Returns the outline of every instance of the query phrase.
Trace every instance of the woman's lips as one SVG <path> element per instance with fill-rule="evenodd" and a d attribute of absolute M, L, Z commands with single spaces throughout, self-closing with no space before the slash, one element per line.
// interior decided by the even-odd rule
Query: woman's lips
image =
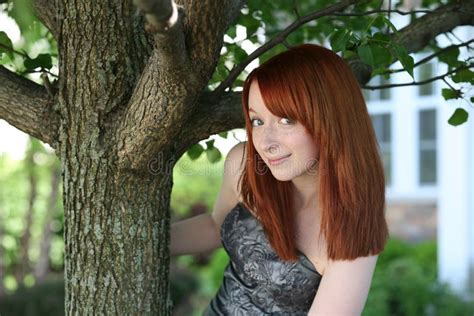
<path fill-rule="evenodd" d="M 273 166 L 278 165 L 282 163 L 287 160 L 287 158 L 291 156 L 291 153 L 290 155 L 280 158 L 281 159 L 271 160 L 269 158 L 269 164 Z"/>

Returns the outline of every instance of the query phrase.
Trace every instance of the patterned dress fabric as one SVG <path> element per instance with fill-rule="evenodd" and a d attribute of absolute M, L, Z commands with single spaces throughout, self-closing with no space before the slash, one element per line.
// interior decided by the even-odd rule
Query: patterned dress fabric
<path fill-rule="evenodd" d="M 316 269 L 312 263 L 302 252 L 298 251 L 299 260 L 292 262 L 288 262 L 281 260 L 271 246 L 260 223 L 242 203 L 238 203 L 229 213 L 224 220 L 221 227 L 221 238 L 223 246 L 231 260 L 225 269 L 222 285 L 204 312 L 203 316 L 223 315 L 307 315 L 318 289 L 322 276 Z"/>

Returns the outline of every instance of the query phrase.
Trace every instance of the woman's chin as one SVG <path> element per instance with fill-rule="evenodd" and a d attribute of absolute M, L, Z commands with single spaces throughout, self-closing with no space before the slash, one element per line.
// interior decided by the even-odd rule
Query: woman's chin
<path fill-rule="evenodd" d="M 291 175 L 276 171 L 271 171 L 274 178 L 279 181 L 290 181 L 294 178 Z"/>

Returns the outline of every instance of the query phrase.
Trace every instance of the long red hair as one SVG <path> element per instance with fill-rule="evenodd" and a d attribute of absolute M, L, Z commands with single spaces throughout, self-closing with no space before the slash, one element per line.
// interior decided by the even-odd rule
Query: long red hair
<path fill-rule="evenodd" d="M 291 181 L 277 181 L 255 149 L 252 139 L 252 126 L 249 118 L 248 103 L 249 90 L 252 80 L 257 80 L 262 97 L 268 110 L 278 117 L 285 117 L 300 122 L 313 137 L 315 145 L 319 148 L 318 167 L 319 183 L 314 184 L 318 191 L 318 204 L 321 226 L 318 238 L 323 238 L 327 247 L 327 255 L 330 260 L 344 259 L 349 260 L 381 252 L 388 238 L 388 229 L 385 217 L 385 186 L 383 166 L 379 153 L 375 134 L 359 84 L 346 61 L 330 50 L 315 44 L 304 44 L 292 48 L 269 59 L 249 74 L 244 84 L 242 102 L 248 140 L 246 146 L 246 163 L 239 181 L 244 205 L 254 211 L 261 222 L 269 242 L 282 260 L 297 260 L 292 186 Z"/>

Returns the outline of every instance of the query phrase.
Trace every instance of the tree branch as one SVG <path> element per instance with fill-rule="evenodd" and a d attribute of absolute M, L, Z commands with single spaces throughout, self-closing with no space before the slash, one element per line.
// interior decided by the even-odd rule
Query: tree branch
<path fill-rule="evenodd" d="M 373 10 L 360 13 L 347 12 L 335 13 L 331 15 L 338 16 L 351 16 L 356 17 L 365 16 L 373 14 L 384 13 L 396 13 L 400 15 L 409 15 L 415 13 L 433 13 L 433 10 L 412 10 L 408 11 L 396 10 L 385 10 L 382 9 L 378 10 Z M 458 12 L 470 14 L 474 14 L 474 12 L 471 12 L 460 10 Z M 439 10 L 438 13 L 447 12 L 445 13 L 450 13 L 453 11 L 447 11 Z"/>
<path fill-rule="evenodd" d="M 57 148 L 59 125 L 59 115 L 52 109 L 56 99 L 49 97 L 47 90 L 43 87 L 0 66 L 0 82 L 3 82 L 0 86 L 0 118 L 22 131 L 48 144 L 53 148 Z"/>
<path fill-rule="evenodd" d="M 459 3 L 455 3 L 441 6 L 434 11 L 424 10 L 419 10 L 419 12 L 431 12 L 416 20 L 402 30 L 397 34 L 392 34 L 392 40 L 400 43 L 406 46 L 408 53 L 418 51 L 427 45 L 430 40 L 440 34 L 448 31 L 459 25 L 473 24 L 474 19 L 470 13 L 474 12 L 474 0 L 469 0 Z M 253 52 L 242 62 L 233 68 L 229 75 L 215 90 L 216 93 L 221 93 L 232 84 L 249 63 L 276 45 L 284 42 L 285 38 L 292 32 L 304 24 L 308 22 L 324 16 L 332 15 L 347 16 L 355 16 L 372 14 L 377 13 L 388 12 L 388 10 L 374 10 L 362 13 L 346 13 L 336 12 L 359 1 L 347 1 L 307 15 L 300 19 L 298 19 L 272 39 Z M 361 59 L 352 59 L 350 63 L 359 81 L 366 83 L 370 78 L 371 69 L 366 65 L 359 65 Z M 390 12 L 395 12 L 401 14 L 409 14 L 409 12 L 405 12 L 398 10 L 390 10 Z M 409 37 L 417 37 L 412 39 Z"/>
<path fill-rule="evenodd" d="M 396 42 L 404 46 L 409 54 L 422 50 L 429 42 L 440 34 L 448 32 L 461 25 L 470 25 L 474 24 L 474 17 L 467 12 L 474 12 L 474 0 L 466 0 L 441 6 L 432 12 L 421 17 L 400 30 L 396 33 L 391 33 L 391 41 Z M 371 78 L 371 74 L 372 70 L 370 66 L 364 64 L 359 58 L 355 58 L 348 61 L 352 68 L 361 86 L 366 84 Z M 396 62 L 395 58 L 392 62 Z"/>
<path fill-rule="evenodd" d="M 165 34 L 170 29 L 177 26 L 178 18 L 178 8 L 173 0 L 134 0 L 135 5 L 142 11 L 146 14 L 146 19 L 149 24 L 147 32 L 148 31 L 151 33 L 158 33 Z"/>
<path fill-rule="evenodd" d="M 159 76 L 166 79 L 167 85 L 162 85 L 162 90 L 165 95 L 172 95 L 175 91 L 175 86 L 180 83 L 196 85 L 195 79 L 187 52 L 183 27 L 184 12 L 178 8 L 173 0 L 134 0 L 140 10 L 146 14 L 146 19 L 148 23 L 146 27 L 147 31 L 155 36 L 156 46 L 152 60 L 146 68 L 142 77 L 153 76 Z"/>
<path fill-rule="evenodd" d="M 176 151 L 176 157 L 178 158 L 192 145 L 203 139 L 207 138 L 211 135 L 237 128 L 244 128 L 244 120 L 241 100 L 242 96 L 242 92 L 225 92 L 216 99 L 216 94 L 207 92 L 200 97 L 195 107 L 196 111 L 192 113 L 174 143 L 174 147 Z"/>
<path fill-rule="evenodd" d="M 181 0 L 175 0 L 184 7 L 186 12 L 185 27 L 186 40 L 188 51 L 194 71 L 203 84 L 202 88 L 206 87 L 208 82 L 213 74 L 219 60 L 221 51 L 223 44 L 224 35 L 230 25 L 232 25 L 241 14 L 241 8 L 248 1 L 244 0 L 222 0 L 218 1 L 212 0 L 191 1 Z"/>
<path fill-rule="evenodd" d="M 136 0 L 135 2 L 146 15 L 149 25 L 148 30 L 154 34 L 156 47 L 134 91 L 125 115 L 125 120 L 117 132 L 119 143 L 119 166 L 125 169 L 144 170 L 156 154 L 175 140 L 183 125 L 187 120 L 196 102 L 195 98 L 206 85 L 217 63 L 222 45 L 224 33 L 230 22 L 228 17 L 237 16 L 242 0 L 219 2 L 209 0 L 198 2 L 184 2 L 184 7 L 179 7 L 171 0 Z"/>
<path fill-rule="evenodd" d="M 417 19 L 401 30 L 396 34 L 392 34 L 392 40 L 405 46 L 408 53 L 411 53 L 419 51 L 425 47 L 430 41 L 440 34 L 448 32 L 461 25 L 474 25 L 474 15 L 471 13 L 474 12 L 474 0 L 466 0 L 464 1 L 458 1 L 445 5 L 441 6 L 432 12 Z"/>
<path fill-rule="evenodd" d="M 414 63 L 413 67 L 415 68 L 421 65 L 422 64 L 426 63 L 432 59 L 440 55 L 445 52 L 455 48 L 458 48 L 466 46 L 470 47 L 470 44 L 474 42 L 474 39 L 468 41 L 460 44 L 447 46 L 432 54 L 427 56 L 415 63 Z M 405 71 L 405 69 L 401 68 L 399 69 L 389 69 L 381 74 L 381 75 L 389 73 L 389 74 L 401 72 Z"/>
<path fill-rule="evenodd" d="M 57 5 L 54 0 L 33 0 L 33 5 L 35 13 L 39 20 L 48 28 L 55 38 L 57 38 L 57 28 L 58 28 L 56 19 Z"/>
<path fill-rule="evenodd" d="M 374 90 L 379 89 L 383 89 L 397 87 L 416 85 L 422 85 L 438 80 L 443 79 L 444 81 L 444 78 L 461 70 L 466 69 L 474 68 L 474 64 L 466 66 L 467 65 L 460 66 L 442 75 L 430 78 L 426 80 L 420 81 L 415 81 L 406 83 L 394 84 L 388 84 L 376 86 L 364 86 L 361 88 L 366 89 Z"/>
<path fill-rule="evenodd" d="M 245 68 L 249 64 L 264 53 L 277 45 L 284 42 L 287 36 L 304 24 L 317 19 L 321 17 L 326 16 L 343 9 L 358 2 L 357 0 L 347 0 L 339 3 L 311 13 L 298 19 L 283 30 L 275 37 L 254 51 L 243 61 L 232 69 L 228 77 L 214 90 L 217 95 L 229 88 L 239 75 Z"/>
<path fill-rule="evenodd" d="M 174 137 L 189 114 L 188 106 L 192 102 L 191 98 L 197 93 L 198 84 L 193 72 L 187 52 L 183 30 L 183 11 L 179 10 L 173 0 L 134 0 L 135 4 L 145 13 L 148 24 L 147 31 L 153 34 L 155 38 L 156 46 L 135 88 L 125 115 L 125 120 L 118 130 L 118 138 L 122 143 L 119 150 L 119 161 L 120 167 L 126 169 L 143 170 L 156 152 L 162 149 Z"/>

